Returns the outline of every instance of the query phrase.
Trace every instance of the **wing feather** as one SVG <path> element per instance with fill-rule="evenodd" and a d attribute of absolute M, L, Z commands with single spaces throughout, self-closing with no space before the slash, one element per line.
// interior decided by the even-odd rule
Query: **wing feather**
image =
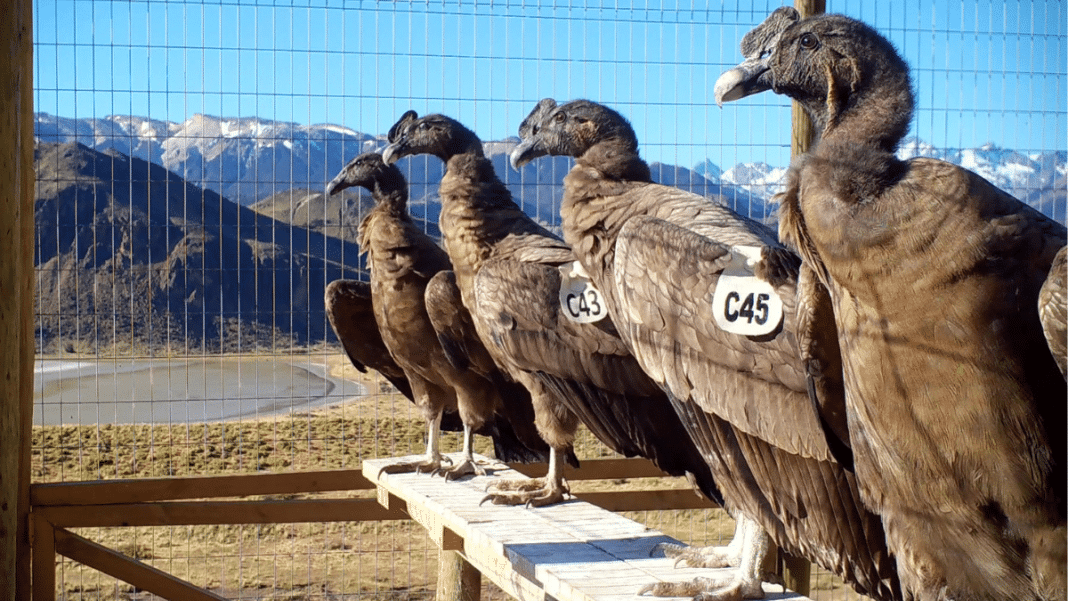
<path fill-rule="evenodd" d="M 726 420 L 743 431 L 793 453 L 812 458 L 831 459 L 823 433 L 810 404 L 798 395 L 783 394 L 790 391 L 808 393 L 804 368 L 798 357 L 795 332 L 796 274 L 776 287 L 784 303 L 785 326 L 775 335 L 758 339 L 725 332 L 714 324 L 711 299 L 720 274 L 728 263 L 730 244 L 706 237 L 654 217 L 635 217 L 622 228 L 617 239 L 614 266 L 614 283 L 618 302 L 636 349 L 651 376 L 679 396 L 687 395 L 705 410 Z"/>
<path fill-rule="evenodd" d="M 393 358 L 383 341 L 374 316 L 369 283 L 355 280 L 336 280 L 328 285 L 325 294 L 325 307 L 328 318 L 349 360 L 358 371 L 366 373 L 368 367 L 379 372 L 409 399 L 413 399 L 411 387 L 403 371 Z"/>
<path fill-rule="evenodd" d="M 463 305 L 460 291 L 456 283 L 455 273 L 450 270 L 444 270 L 437 273 L 429 282 L 425 291 L 426 308 L 432 324 L 449 361 L 458 369 L 462 370 L 472 368 L 481 375 L 488 378 L 490 373 L 498 369 L 479 338 L 470 314 Z"/>

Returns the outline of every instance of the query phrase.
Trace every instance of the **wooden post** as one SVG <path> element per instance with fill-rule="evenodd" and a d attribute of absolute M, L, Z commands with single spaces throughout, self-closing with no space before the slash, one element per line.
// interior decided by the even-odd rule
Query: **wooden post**
<path fill-rule="evenodd" d="M 440 550 L 439 555 L 439 571 L 436 597 L 436 601 L 479 601 L 481 590 L 481 573 L 474 567 L 457 551 Z"/>
<path fill-rule="evenodd" d="M 34 530 L 32 550 L 33 559 L 32 570 L 32 601 L 55 601 L 56 576 L 56 561 L 55 530 L 51 523 L 36 515 L 33 524 Z"/>
<path fill-rule="evenodd" d="M 791 156 L 795 157 L 808 151 L 816 136 L 813 124 L 798 102 L 792 100 L 792 121 Z M 826 5 L 826 0 L 795 0 L 794 5 L 802 18 L 817 14 L 825 13 Z"/>
<path fill-rule="evenodd" d="M 29 476 L 33 380 L 33 203 L 32 26 L 32 0 L 10 0 L 3 3 L 5 19 L 0 19 L 0 35 L 4 48 L 0 62 L 0 85 L 5 91 L 0 97 L 0 350 L 0 430 L 0 599 L 28 599 L 30 594 Z"/>
<path fill-rule="evenodd" d="M 792 158 L 808 152 L 816 138 L 817 133 L 811 120 L 798 102 L 792 100 L 792 119 L 791 152 Z M 782 553 L 783 579 L 786 587 L 807 597 L 810 591 L 811 563 L 805 559 Z M 824 13 L 826 9 L 826 0 L 795 0 L 794 6 L 800 14 L 801 18 Z"/>
<path fill-rule="evenodd" d="M 783 581 L 786 588 L 806 597 L 810 596 L 811 568 L 811 563 L 806 559 L 788 554 L 780 549 L 783 571 Z"/>

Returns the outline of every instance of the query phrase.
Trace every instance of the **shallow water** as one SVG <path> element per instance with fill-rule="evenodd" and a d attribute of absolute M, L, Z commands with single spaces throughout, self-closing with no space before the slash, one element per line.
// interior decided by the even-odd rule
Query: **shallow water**
<path fill-rule="evenodd" d="M 123 359 L 84 361 L 38 359 L 35 366 L 34 425 L 61 425 L 152 423 L 170 424 L 245 419 L 299 411 L 338 403 L 351 396 L 365 393 L 358 384 L 329 377 L 323 365 L 299 357 L 207 357 L 186 359 Z"/>

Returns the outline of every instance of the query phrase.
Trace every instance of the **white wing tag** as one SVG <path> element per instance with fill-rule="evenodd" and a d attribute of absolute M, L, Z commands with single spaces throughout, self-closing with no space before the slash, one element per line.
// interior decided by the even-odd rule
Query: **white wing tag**
<path fill-rule="evenodd" d="M 565 315 L 572 321 L 580 323 L 590 323 L 602 320 L 608 314 L 604 302 L 603 297 L 591 282 L 587 273 L 578 261 L 559 266 L 561 274 L 561 285 L 559 295 L 561 307 Z"/>
<path fill-rule="evenodd" d="M 779 327 L 783 318 L 783 301 L 769 283 L 754 276 L 752 267 L 761 261 L 761 247 L 745 246 L 736 246 L 731 248 L 731 261 L 720 275 L 712 300 L 714 318 L 718 326 L 725 331 L 741 335 L 756 336 L 772 333 Z"/>

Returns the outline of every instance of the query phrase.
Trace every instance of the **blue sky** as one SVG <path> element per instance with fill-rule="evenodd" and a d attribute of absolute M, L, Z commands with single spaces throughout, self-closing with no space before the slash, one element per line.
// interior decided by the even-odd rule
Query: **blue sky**
<path fill-rule="evenodd" d="M 612 105 L 633 121 L 646 159 L 691 166 L 707 158 L 725 168 L 742 161 L 788 162 L 789 107 L 786 98 L 767 93 L 719 109 L 710 98 L 717 75 L 739 61 L 739 39 L 781 2 L 605 1 L 606 8 L 594 1 L 338 2 L 315 0 L 293 7 L 291 2 L 105 2 L 38 0 L 35 5 L 37 111 L 82 118 L 124 113 L 181 122 L 196 112 L 228 117 L 251 116 L 301 123 L 335 123 L 368 133 L 384 133 L 403 111 L 445 112 L 470 125 L 485 141 L 515 135 L 519 123 L 538 99 L 585 97 Z M 972 147 L 988 142 L 1029 153 L 1065 149 L 1068 136 L 1068 68 L 1068 8 L 1059 0 L 830 2 L 827 9 L 860 18 L 889 36 L 911 65 L 919 103 L 912 133 L 939 147 Z"/>

